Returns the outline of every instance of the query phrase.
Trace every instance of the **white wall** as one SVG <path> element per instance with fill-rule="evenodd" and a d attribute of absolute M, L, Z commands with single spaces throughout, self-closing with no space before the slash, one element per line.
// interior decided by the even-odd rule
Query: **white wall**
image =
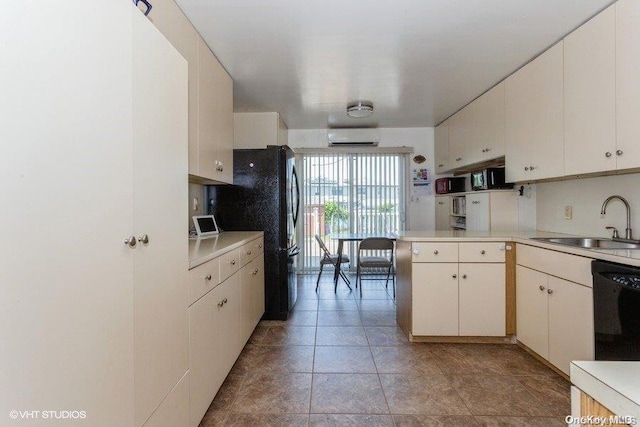
<path fill-rule="evenodd" d="M 623 204 L 617 201 L 611 202 L 604 217 L 600 215 L 601 205 L 607 197 L 616 194 L 626 198 L 631 205 L 632 223 L 635 238 L 640 237 L 640 174 L 635 174 L 579 179 L 558 182 L 537 184 L 537 226 L 539 230 L 598 237 L 610 237 L 611 233 L 604 226 L 615 226 L 623 238 L 626 222 L 626 212 Z M 565 220 L 564 211 L 566 205 L 572 206 L 573 220 Z"/>
<path fill-rule="evenodd" d="M 426 162 L 421 165 L 416 165 L 410 160 L 409 170 L 415 167 L 426 167 L 434 171 L 434 128 L 426 127 L 422 128 L 380 128 L 380 138 L 379 147 L 399 147 L 404 146 L 413 148 L 414 152 L 410 157 L 421 154 L 427 158 Z M 435 225 L 434 204 L 434 195 L 424 196 L 408 197 L 407 204 L 407 219 L 406 230 L 433 230 Z M 289 146 L 294 149 L 299 148 L 327 148 L 327 129 L 289 129 Z M 407 185 L 411 185 L 408 176 Z"/>

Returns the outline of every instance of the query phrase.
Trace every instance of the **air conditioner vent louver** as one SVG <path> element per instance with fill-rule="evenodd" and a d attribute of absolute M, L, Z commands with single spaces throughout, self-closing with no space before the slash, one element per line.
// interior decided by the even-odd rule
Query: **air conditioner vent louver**
<path fill-rule="evenodd" d="M 379 142 L 379 129 L 373 128 L 366 128 L 360 129 L 349 128 L 345 129 L 329 129 L 327 133 L 329 146 L 377 146 Z"/>

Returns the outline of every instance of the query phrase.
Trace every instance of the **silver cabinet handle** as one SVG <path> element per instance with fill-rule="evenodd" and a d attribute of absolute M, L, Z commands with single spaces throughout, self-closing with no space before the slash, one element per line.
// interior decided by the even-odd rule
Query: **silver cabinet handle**
<path fill-rule="evenodd" d="M 527 166 L 525 166 L 524 169 L 525 171 L 529 171 L 529 167 Z"/>
<path fill-rule="evenodd" d="M 438 202 L 439 205 L 443 205 L 445 203 L 441 201 Z"/>
<path fill-rule="evenodd" d="M 545 287 L 541 285 L 539 287 L 540 291 L 544 291 L 545 289 Z"/>
<path fill-rule="evenodd" d="M 439 253 L 439 251 L 438 250 L 434 250 L 433 254 L 434 252 L 434 255 L 438 255 Z"/>
<path fill-rule="evenodd" d="M 209 281 L 212 279 L 212 275 L 208 274 L 210 275 L 205 276 L 205 278 L 208 282 Z"/>
<path fill-rule="evenodd" d="M 618 156 L 622 155 L 623 153 L 623 151 L 621 150 L 617 150 L 616 153 Z"/>
<path fill-rule="evenodd" d="M 235 265 L 236 263 L 236 261 L 235 260 L 231 260 L 230 263 L 231 265 Z"/>
<path fill-rule="evenodd" d="M 454 274 L 453 273 L 452 278 L 456 279 L 458 277 L 456 276 L 458 275 Z"/>
<path fill-rule="evenodd" d="M 462 276 L 463 279 L 466 279 L 467 277 L 466 273 L 465 275 L 464 273 Z"/>
<path fill-rule="evenodd" d="M 456 162 L 460 161 L 463 159 L 460 157 L 458 158 L 456 158 Z"/>
<path fill-rule="evenodd" d="M 136 246 L 137 242 L 135 236 L 131 236 L 124 240 L 124 242 L 125 244 L 132 248 Z"/>
<path fill-rule="evenodd" d="M 251 255 L 252 253 L 252 252 L 250 249 L 248 252 L 247 250 L 247 255 Z"/>
<path fill-rule="evenodd" d="M 532 171 L 536 168 L 534 166 L 530 166 L 529 169 L 531 171 Z"/>
<path fill-rule="evenodd" d="M 227 298 L 224 298 L 223 301 L 223 303 L 227 303 L 228 302 Z"/>
<path fill-rule="evenodd" d="M 445 165 L 443 164 L 439 164 L 438 167 L 442 167 Z"/>
<path fill-rule="evenodd" d="M 486 253 L 485 250 L 481 250 L 480 253 L 482 255 L 484 255 Z"/>
<path fill-rule="evenodd" d="M 478 204 L 481 202 L 477 201 L 472 201 L 472 204 Z"/>
<path fill-rule="evenodd" d="M 219 306 L 217 307 L 222 307 L 224 304 L 223 300 L 222 302 L 221 300 L 217 305 Z"/>
<path fill-rule="evenodd" d="M 258 271 L 258 269 L 256 269 L 252 271 L 252 275 L 257 275 Z"/>
<path fill-rule="evenodd" d="M 259 249 L 262 249 L 263 245 L 261 244 L 258 245 Z"/>
<path fill-rule="evenodd" d="M 553 290 L 551 289 L 547 289 L 547 293 L 550 294 L 554 293 L 553 292 Z"/>
<path fill-rule="evenodd" d="M 606 157 L 608 158 L 612 156 L 612 153 L 610 152 L 606 152 L 605 154 L 605 158 Z"/>
<path fill-rule="evenodd" d="M 144 244 L 148 244 L 149 242 L 149 238 L 147 234 L 143 234 L 143 235 L 138 237 L 138 241 Z"/>

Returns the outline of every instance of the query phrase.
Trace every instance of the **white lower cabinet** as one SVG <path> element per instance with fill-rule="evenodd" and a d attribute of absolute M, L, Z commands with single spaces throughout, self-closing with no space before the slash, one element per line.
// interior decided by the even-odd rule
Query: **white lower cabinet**
<path fill-rule="evenodd" d="M 204 288 L 206 293 L 195 301 L 189 308 L 189 356 L 190 379 L 189 426 L 197 427 L 264 312 L 264 260 L 262 252 L 262 237 L 248 243 L 239 249 L 233 249 L 210 261 L 191 270 L 194 279 L 210 277 L 208 265 L 220 264 L 220 277 L 221 283 L 217 280 L 208 291 Z M 247 263 L 226 277 L 223 271 L 231 272 L 231 266 L 236 267 L 243 263 Z"/>
<path fill-rule="evenodd" d="M 412 336 L 506 336 L 506 311 L 504 249 L 504 243 L 498 242 L 456 243 L 436 243 L 418 242 L 413 244 L 412 283 Z"/>
<path fill-rule="evenodd" d="M 435 230 L 447 230 L 451 229 L 450 223 L 451 203 L 451 196 L 436 196 L 435 199 Z"/>
<path fill-rule="evenodd" d="M 516 275 L 517 339 L 565 373 L 569 375 L 569 365 L 572 360 L 594 360 L 593 309 L 592 288 L 540 272 L 521 265 L 516 266 Z"/>
<path fill-rule="evenodd" d="M 187 426 L 189 423 L 189 372 L 187 372 L 164 400 L 157 410 L 153 413 L 151 417 L 144 425 L 144 427 L 166 427 Z"/>

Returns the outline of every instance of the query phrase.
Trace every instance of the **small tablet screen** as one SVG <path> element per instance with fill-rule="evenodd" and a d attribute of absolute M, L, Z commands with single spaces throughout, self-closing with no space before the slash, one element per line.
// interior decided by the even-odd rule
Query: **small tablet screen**
<path fill-rule="evenodd" d="M 194 223 L 198 236 L 205 236 L 218 234 L 219 231 L 216 224 L 215 219 L 212 215 L 208 215 L 204 216 L 193 216 Z"/>

